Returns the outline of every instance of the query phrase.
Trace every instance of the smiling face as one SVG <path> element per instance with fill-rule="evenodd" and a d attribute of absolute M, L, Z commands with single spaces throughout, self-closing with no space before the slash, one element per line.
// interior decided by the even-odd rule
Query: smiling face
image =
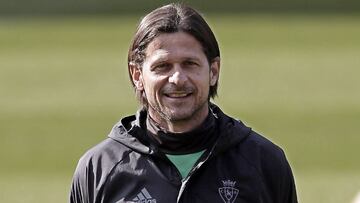
<path fill-rule="evenodd" d="M 217 83 L 219 72 L 219 59 L 215 58 L 210 65 L 201 45 L 193 36 L 183 32 L 176 32 L 174 33 L 163 33 L 150 42 L 145 52 L 146 56 L 145 60 L 141 69 L 134 67 L 132 69 L 132 77 L 136 88 L 145 92 L 148 105 L 148 112 L 150 116 L 164 128 L 174 132 L 182 132 L 190 130 L 198 126 L 206 117 L 208 113 L 208 108 L 209 88 Z"/>

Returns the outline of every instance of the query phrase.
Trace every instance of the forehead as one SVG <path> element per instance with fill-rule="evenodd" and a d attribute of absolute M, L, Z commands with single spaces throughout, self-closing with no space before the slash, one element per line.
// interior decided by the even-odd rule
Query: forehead
<path fill-rule="evenodd" d="M 203 50 L 202 46 L 198 40 L 190 34 L 183 32 L 176 32 L 174 33 L 163 33 L 154 38 L 149 44 L 146 50 L 146 58 L 157 56 L 158 57 L 178 56 L 191 57 L 205 57 L 205 54 Z"/>

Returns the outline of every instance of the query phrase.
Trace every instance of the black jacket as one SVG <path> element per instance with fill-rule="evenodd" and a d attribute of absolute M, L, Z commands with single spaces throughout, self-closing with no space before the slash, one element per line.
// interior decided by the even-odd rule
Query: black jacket
<path fill-rule="evenodd" d="M 80 160 L 74 175 L 70 196 L 70 203 L 121 203 L 125 202 L 152 203 L 257 203 L 296 203 L 297 199 L 294 181 L 292 173 L 283 151 L 271 142 L 247 127 L 241 122 L 233 119 L 224 114 L 217 106 L 212 110 L 216 114 L 219 132 L 218 138 L 214 145 L 205 151 L 186 178 L 182 179 L 177 169 L 166 156 L 155 148 L 145 145 L 138 140 L 136 134 L 145 132 L 139 127 L 139 114 L 123 118 L 120 122 L 115 125 L 108 138 L 88 151 Z"/>

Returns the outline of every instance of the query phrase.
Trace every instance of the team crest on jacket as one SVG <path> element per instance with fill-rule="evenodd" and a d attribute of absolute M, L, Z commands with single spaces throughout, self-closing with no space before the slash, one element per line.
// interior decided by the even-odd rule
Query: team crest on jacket
<path fill-rule="evenodd" d="M 239 190 L 235 188 L 236 181 L 225 180 L 225 182 L 223 179 L 222 184 L 223 182 L 223 187 L 219 188 L 218 190 L 221 197 L 224 202 L 225 203 L 233 203 L 235 200 L 239 192 Z"/>

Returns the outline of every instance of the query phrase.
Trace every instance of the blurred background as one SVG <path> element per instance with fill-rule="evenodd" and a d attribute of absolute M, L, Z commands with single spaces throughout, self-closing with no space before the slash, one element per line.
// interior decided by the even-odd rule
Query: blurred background
<path fill-rule="evenodd" d="M 214 100 L 227 113 L 238 118 L 279 145 L 285 150 L 296 179 L 299 202 L 310 203 L 328 203 L 351 202 L 360 190 L 360 136 L 360 80 L 360 1 L 356 0 L 278 0 L 206 1 L 184 1 L 201 11 L 213 29 L 220 44 L 222 60 L 219 97 Z M 67 202 L 72 176 L 78 160 L 87 149 L 104 139 L 112 127 L 121 117 L 134 113 L 139 108 L 127 76 L 126 53 L 137 24 L 144 14 L 170 1 L 140 0 L 127 1 L 115 0 L 86 0 L 82 1 L 66 0 L 0 0 L 0 202 L 22 203 Z"/>

